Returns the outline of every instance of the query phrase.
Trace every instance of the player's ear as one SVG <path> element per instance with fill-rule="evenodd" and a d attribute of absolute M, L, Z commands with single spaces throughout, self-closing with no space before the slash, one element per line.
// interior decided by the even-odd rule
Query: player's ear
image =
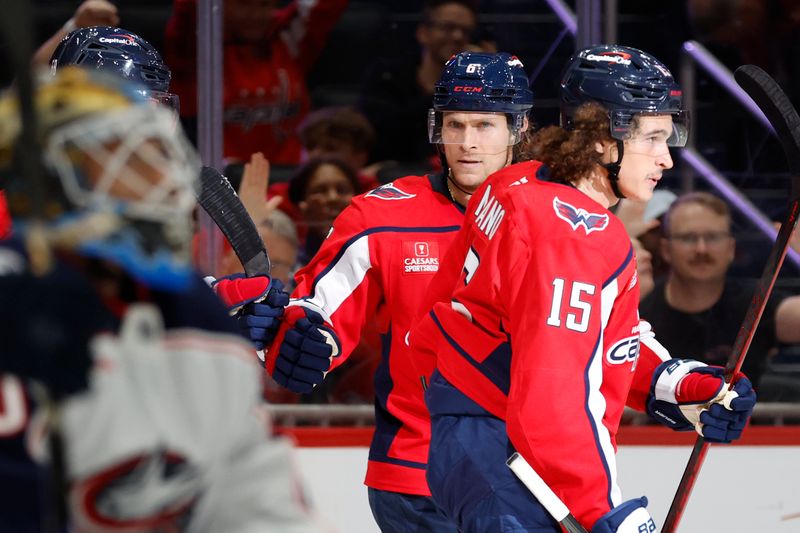
<path fill-rule="evenodd" d="M 599 141 L 595 142 L 595 148 L 596 152 L 600 154 L 604 154 L 605 152 L 605 148 L 603 144 Z"/>

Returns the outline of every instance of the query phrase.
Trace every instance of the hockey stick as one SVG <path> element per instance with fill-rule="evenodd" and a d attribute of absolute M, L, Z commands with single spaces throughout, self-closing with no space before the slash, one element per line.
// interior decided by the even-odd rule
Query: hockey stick
<path fill-rule="evenodd" d="M 223 233 L 242 264 L 245 272 L 248 277 L 263 275 L 268 277 L 271 267 L 269 257 L 262 239 L 255 225 L 238 196 L 225 176 L 213 167 L 203 166 L 200 177 L 201 189 L 198 202 L 214 221 Z"/>
<path fill-rule="evenodd" d="M 4 14 L 0 22 L 6 46 L 10 52 L 6 54 L 14 73 L 21 125 L 21 131 L 17 143 L 19 147 L 17 157 L 19 175 L 14 178 L 26 180 L 31 192 L 31 201 L 34 211 L 33 223 L 25 240 L 28 249 L 31 271 L 37 276 L 47 272 L 51 265 L 51 255 L 41 228 L 45 202 L 45 172 L 38 132 L 38 122 L 34 100 L 34 83 L 31 64 L 33 49 L 32 39 L 34 23 L 32 8 L 29 2 L 1 1 L 0 5 Z M 48 411 L 49 421 L 47 444 L 50 457 L 50 466 L 46 480 L 45 509 L 42 524 L 45 531 L 52 532 L 66 531 L 69 520 L 67 497 L 68 487 L 65 446 L 60 424 L 61 400 L 43 385 L 37 384 L 31 391 Z"/>
<path fill-rule="evenodd" d="M 730 382 L 735 373 L 740 370 L 786 254 L 791 235 L 797 223 L 800 206 L 800 117 L 779 85 L 761 69 L 752 65 L 745 65 L 738 68 L 734 74 L 737 82 L 753 99 L 768 118 L 782 145 L 792 177 L 791 200 L 788 212 L 779 232 L 743 322 L 739 330 L 729 359 L 726 365 L 726 381 Z M 697 440 L 666 518 L 662 533 L 673 533 L 676 529 L 708 450 L 708 444 L 701 435 Z"/>
<path fill-rule="evenodd" d="M 546 509 L 556 521 L 560 523 L 568 533 L 588 533 L 571 513 L 563 502 L 519 453 L 515 452 L 507 459 L 506 464 L 535 497 Z"/>

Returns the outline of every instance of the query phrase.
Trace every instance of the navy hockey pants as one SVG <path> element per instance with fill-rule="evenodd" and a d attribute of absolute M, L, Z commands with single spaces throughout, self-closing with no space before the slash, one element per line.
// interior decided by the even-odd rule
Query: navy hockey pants
<path fill-rule="evenodd" d="M 496 532 L 511 533 L 560 533 L 561 529 L 556 522 L 516 477 L 504 462 L 514 451 L 507 438 L 505 422 L 492 416 L 468 416 L 434 415 L 432 419 L 432 440 L 429 455 L 427 478 L 435 503 L 458 527 L 462 533 Z"/>
<path fill-rule="evenodd" d="M 456 528 L 436 508 L 430 497 L 404 494 L 368 488 L 370 506 L 374 517 L 382 533 L 457 533 Z"/>

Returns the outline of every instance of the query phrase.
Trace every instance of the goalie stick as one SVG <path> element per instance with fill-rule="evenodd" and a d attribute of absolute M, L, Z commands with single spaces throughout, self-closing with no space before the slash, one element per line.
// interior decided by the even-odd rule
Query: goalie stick
<path fill-rule="evenodd" d="M 225 176 L 213 167 L 204 166 L 200 173 L 201 191 L 198 198 L 198 202 L 214 221 L 226 238 L 243 266 L 246 275 L 250 277 L 262 275 L 269 276 L 271 265 L 265 246 L 255 225 L 238 196 Z"/>
<path fill-rule="evenodd" d="M 738 68 L 734 74 L 736 81 L 753 99 L 770 121 L 783 148 L 791 174 L 791 199 L 788 212 L 779 232 L 761 276 L 743 322 L 738 333 L 726 367 L 726 381 L 730 382 L 733 376 L 740 370 L 786 254 L 791 235 L 797 223 L 800 206 L 800 117 L 788 98 L 778 84 L 763 70 L 753 65 L 745 65 Z M 708 450 L 708 444 L 701 435 L 697 440 L 669 510 L 662 533 L 672 533 L 676 530 L 695 482 Z"/>
<path fill-rule="evenodd" d="M 563 501 L 559 498 L 539 475 L 519 453 L 514 452 L 505 463 L 557 522 L 559 522 L 568 533 L 588 533 L 585 529 L 569 511 Z"/>

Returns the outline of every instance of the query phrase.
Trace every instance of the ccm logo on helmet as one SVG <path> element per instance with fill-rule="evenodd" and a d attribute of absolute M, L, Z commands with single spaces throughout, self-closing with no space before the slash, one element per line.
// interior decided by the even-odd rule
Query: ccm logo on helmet
<path fill-rule="evenodd" d="M 483 91 L 483 87 L 467 86 L 455 86 L 453 89 L 454 92 L 475 93 L 479 93 Z"/>
<path fill-rule="evenodd" d="M 610 347 L 606 354 L 606 358 L 609 363 L 615 365 L 624 364 L 628 362 L 635 362 L 639 353 L 639 334 L 622 339 Z"/>

